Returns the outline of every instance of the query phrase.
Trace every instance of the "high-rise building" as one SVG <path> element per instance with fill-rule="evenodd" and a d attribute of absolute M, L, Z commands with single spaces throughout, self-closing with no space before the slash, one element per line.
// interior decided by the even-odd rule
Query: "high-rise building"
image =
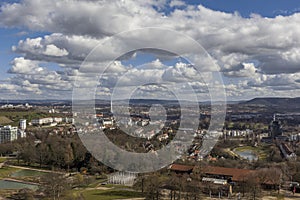
<path fill-rule="evenodd" d="M 17 139 L 18 137 L 18 131 L 17 127 L 13 127 L 9 125 L 10 126 L 5 126 L 0 128 L 0 143 L 3 143 L 12 141 Z"/>
<path fill-rule="evenodd" d="M 20 129 L 24 131 L 25 129 L 26 131 L 26 119 L 21 119 L 19 123 Z"/>

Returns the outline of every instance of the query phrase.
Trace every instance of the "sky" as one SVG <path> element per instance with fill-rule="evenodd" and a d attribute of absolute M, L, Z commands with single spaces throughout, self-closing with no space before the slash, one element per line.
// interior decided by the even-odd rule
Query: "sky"
<path fill-rule="evenodd" d="M 0 99 L 72 99 L 75 87 L 100 98 L 111 98 L 112 94 L 119 98 L 175 98 L 167 95 L 174 90 L 187 100 L 191 99 L 195 96 L 201 101 L 210 100 L 216 91 L 225 92 L 226 99 L 232 101 L 243 100 L 259 97 L 300 97 L 300 2 L 292 0 L 246 0 L 242 1 L 230 0 L 192 0 L 188 1 L 174 0 L 92 0 L 7 0 L 0 3 Z M 204 49 L 201 53 L 196 53 L 192 46 L 196 43 Z M 216 74 L 222 78 L 221 82 L 216 78 Z"/>

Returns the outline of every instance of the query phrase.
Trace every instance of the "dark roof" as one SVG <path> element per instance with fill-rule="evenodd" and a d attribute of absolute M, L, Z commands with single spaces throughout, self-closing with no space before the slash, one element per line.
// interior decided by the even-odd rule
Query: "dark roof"
<path fill-rule="evenodd" d="M 193 170 L 194 168 L 194 166 L 187 165 L 177 164 L 172 164 L 169 168 L 170 170 L 184 172 L 188 172 Z"/>
<path fill-rule="evenodd" d="M 221 175 L 232 176 L 232 181 L 241 181 L 247 176 L 251 173 L 253 172 L 253 170 L 243 169 L 231 168 L 217 167 L 211 166 L 209 166 L 203 169 L 203 173 L 207 174 L 216 175 Z"/>

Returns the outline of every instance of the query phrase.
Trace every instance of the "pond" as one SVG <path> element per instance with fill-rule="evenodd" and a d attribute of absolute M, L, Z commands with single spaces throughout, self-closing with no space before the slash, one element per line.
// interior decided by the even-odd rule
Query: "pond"
<path fill-rule="evenodd" d="M 241 157 L 250 161 L 254 161 L 258 160 L 258 157 L 254 151 L 250 150 L 241 150 L 243 151 L 235 149 L 234 152 L 240 156 Z"/>
<path fill-rule="evenodd" d="M 37 190 L 38 188 L 38 186 L 37 185 L 22 183 L 6 180 L 0 180 L 0 189 L 21 189 L 26 188 L 34 190 Z"/>
<path fill-rule="evenodd" d="M 11 177 L 33 177 L 42 176 L 46 174 L 46 172 L 42 172 L 33 170 L 21 169 L 23 170 L 19 170 L 15 172 L 12 175 L 11 173 Z"/>

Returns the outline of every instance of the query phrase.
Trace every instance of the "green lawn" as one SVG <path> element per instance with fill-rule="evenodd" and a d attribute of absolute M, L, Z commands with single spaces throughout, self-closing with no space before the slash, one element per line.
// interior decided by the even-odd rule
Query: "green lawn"
<path fill-rule="evenodd" d="M 141 192 L 132 191 L 128 191 L 124 190 L 125 191 L 117 190 L 98 190 L 94 189 L 96 190 L 86 190 L 82 192 L 82 194 L 85 200 L 100 200 L 98 199 L 105 200 L 110 200 L 121 199 L 138 198 L 143 197 L 141 193 Z"/>
<path fill-rule="evenodd" d="M 57 114 L 50 114 L 42 111 L 34 110 L 19 111 L 11 110 L 2 110 L 0 113 L 0 124 L 4 125 L 8 125 L 9 124 L 15 126 L 17 126 L 19 122 L 20 119 L 27 119 L 29 123 L 32 119 L 38 118 L 51 116 L 55 116 Z M 2 118 L 3 122 L 1 124 L 1 120 Z"/>
<path fill-rule="evenodd" d="M 1 163 L 7 160 L 7 158 L 5 157 L 0 157 L 0 163 Z"/>
<path fill-rule="evenodd" d="M 19 169 L 8 167 L 4 167 L 0 169 L 0 178 L 5 178 L 12 174 L 13 173 L 19 170 Z"/>
<path fill-rule="evenodd" d="M 89 185 L 87 188 L 83 187 L 77 189 L 73 189 L 71 190 L 67 193 L 67 197 L 73 198 L 74 199 L 79 197 L 83 197 L 86 200 L 110 200 L 125 199 L 138 198 L 142 198 L 144 197 L 142 193 L 141 192 L 133 191 L 131 187 L 127 186 L 119 185 L 101 185 L 100 181 L 96 181 L 95 183 Z"/>

